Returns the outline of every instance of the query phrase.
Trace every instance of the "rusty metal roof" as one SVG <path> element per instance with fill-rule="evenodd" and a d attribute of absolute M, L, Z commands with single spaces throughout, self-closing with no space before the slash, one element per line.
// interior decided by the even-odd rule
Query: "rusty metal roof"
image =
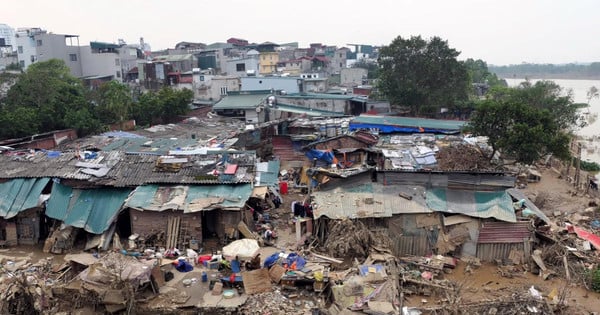
<path fill-rule="evenodd" d="M 483 223 L 479 233 L 478 244 L 489 243 L 523 243 L 524 239 L 529 239 L 532 235 L 532 229 L 530 221 L 520 221 L 512 223 L 508 222 L 500 222 L 488 221 Z"/>

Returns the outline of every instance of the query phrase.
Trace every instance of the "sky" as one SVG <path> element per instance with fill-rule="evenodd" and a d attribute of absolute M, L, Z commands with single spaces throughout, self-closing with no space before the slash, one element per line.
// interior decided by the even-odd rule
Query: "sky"
<path fill-rule="evenodd" d="M 286 0 L 161 0 L 3 0 L 0 6 L 0 22 L 15 28 L 24 27 L 39 27 L 53 33 L 79 35 L 80 45 L 88 45 L 90 41 L 115 42 L 120 38 L 129 43 L 138 43 L 141 36 L 155 50 L 172 48 L 180 41 L 207 43 L 224 42 L 231 37 L 242 38 L 257 43 L 268 41 L 279 43 L 298 42 L 302 48 L 312 43 L 341 46 L 353 44 L 388 45 L 398 36 L 405 38 L 418 35 L 427 38 L 437 36 L 448 41 L 449 46 L 461 52 L 459 59 L 481 59 L 492 65 L 502 65 L 527 63 L 583 63 L 600 61 L 600 0 L 377 0 L 365 1 L 347 0 L 343 1 L 311 0 L 292 1 Z"/>

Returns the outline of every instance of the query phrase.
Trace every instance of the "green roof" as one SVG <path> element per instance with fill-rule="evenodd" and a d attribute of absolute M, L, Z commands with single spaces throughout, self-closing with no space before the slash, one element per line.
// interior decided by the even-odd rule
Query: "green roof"
<path fill-rule="evenodd" d="M 468 191 L 439 188 L 433 188 L 427 190 L 425 199 L 428 207 L 435 211 L 464 214 L 472 217 L 487 218 L 493 217 L 499 220 L 509 222 L 516 222 L 516 218 L 511 198 L 505 190 L 495 191 Z"/>
<path fill-rule="evenodd" d="M 245 93 L 243 94 L 229 94 L 220 101 L 213 105 L 213 110 L 242 109 L 253 109 L 264 103 L 266 99 L 270 94 Z"/>
<path fill-rule="evenodd" d="M 240 184 L 238 185 L 206 185 L 172 186 L 146 185 L 137 187 L 131 196 L 126 202 L 126 206 L 132 208 L 140 210 L 156 211 L 171 210 L 184 210 L 184 212 L 192 212 L 204 210 L 210 210 L 218 208 L 241 209 L 245 204 L 252 192 L 252 188 L 250 184 Z"/>
<path fill-rule="evenodd" d="M 466 121 L 450 120 L 443 120 L 409 117 L 387 116 L 365 115 L 360 115 L 352 120 L 350 124 L 361 124 L 384 125 L 392 126 L 415 127 L 419 127 L 432 129 L 451 130 L 460 130 L 466 123 Z"/>
<path fill-rule="evenodd" d="M 0 184 L 0 211 L 0 217 L 7 219 L 9 219 L 15 216 L 20 212 L 37 206 L 42 191 L 49 181 L 49 178 L 18 178 Z"/>
<path fill-rule="evenodd" d="M 116 218 L 125 200 L 132 189 L 103 188 L 93 189 L 76 189 L 55 182 L 53 183 L 52 192 L 46 208 L 46 216 L 62 221 L 67 225 L 79 228 L 83 228 L 87 231 L 94 234 L 101 234 L 107 230 Z"/>

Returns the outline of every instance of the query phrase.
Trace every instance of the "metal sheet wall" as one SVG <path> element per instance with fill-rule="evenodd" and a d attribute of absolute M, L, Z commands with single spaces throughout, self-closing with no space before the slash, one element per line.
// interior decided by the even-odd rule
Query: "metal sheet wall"
<path fill-rule="evenodd" d="M 511 250 L 518 250 L 523 252 L 525 258 L 530 257 L 531 253 L 531 249 L 526 242 L 519 243 L 495 243 L 477 244 L 477 256 L 481 261 L 492 262 L 496 260 L 502 260 L 508 258 Z"/>

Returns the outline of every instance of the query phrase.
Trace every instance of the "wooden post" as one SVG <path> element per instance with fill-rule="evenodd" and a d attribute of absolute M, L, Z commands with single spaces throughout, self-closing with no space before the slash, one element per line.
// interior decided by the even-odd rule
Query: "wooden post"
<path fill-rule="evenodd" d="M 575 186 L 577 190 L 579 190 L 580 178 L 581 156 L 582 148 L 581 143 L 577 143 L 577 158 L 576 165 L 575 182 Z"/>

